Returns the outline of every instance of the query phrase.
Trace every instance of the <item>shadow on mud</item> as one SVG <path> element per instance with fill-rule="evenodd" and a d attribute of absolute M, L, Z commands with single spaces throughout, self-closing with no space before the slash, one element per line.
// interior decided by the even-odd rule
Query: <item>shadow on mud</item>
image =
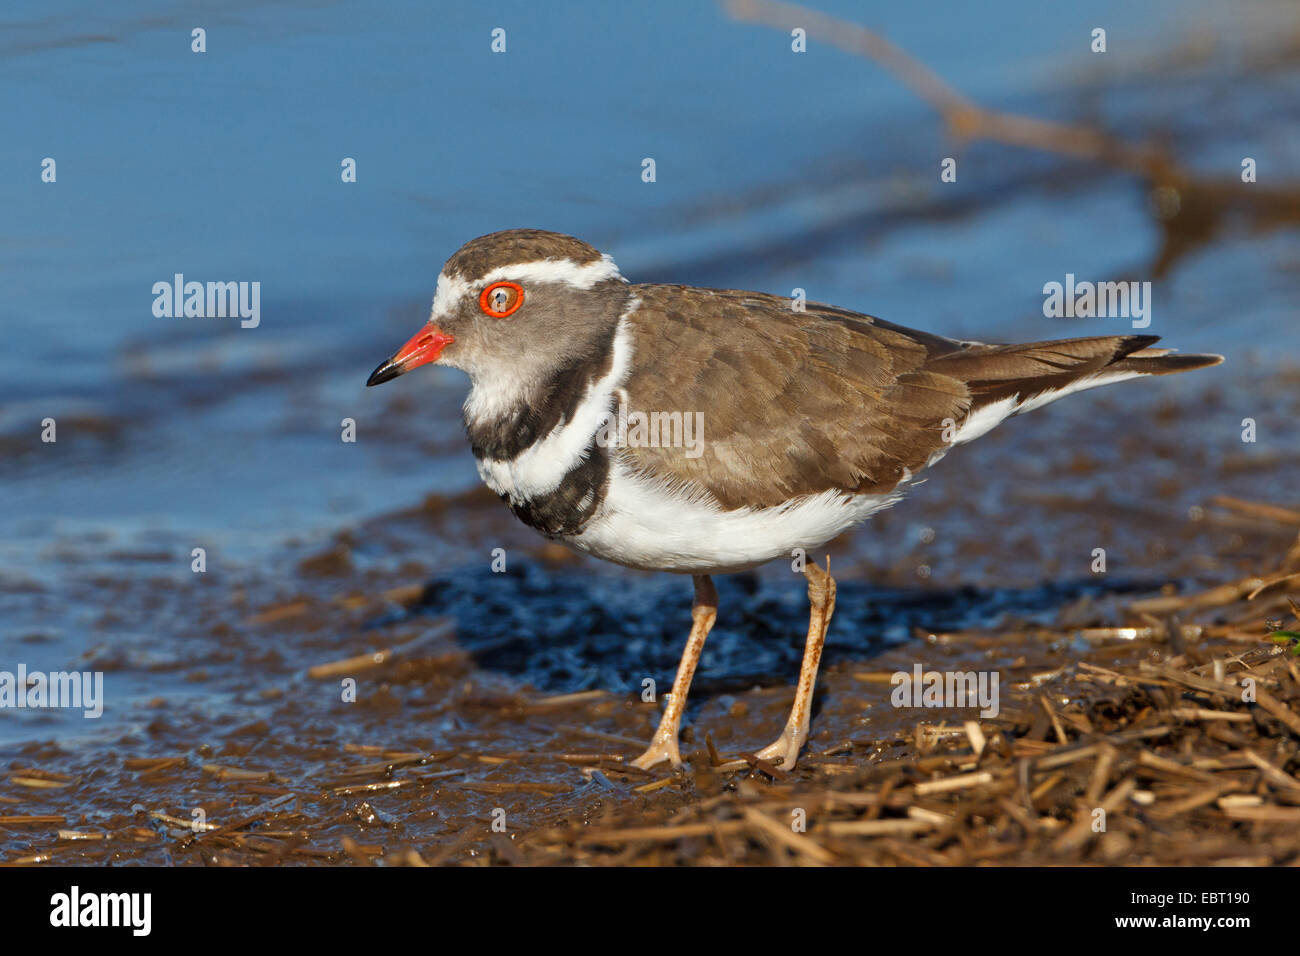
<path fill-rule="evenodd" d="M 662 686 L 671 682 L 689 626 L 690 587 L 687 579 L 660 575 L 634 579 L 555 572 L 534 561 L 514 561 L 507 572 L 495 575 L 450 574 L 433 577 L 406 614 L 373 619 L 368 628 L 424 616 L 450 617 L 457 623 L 457 642 L 482 669 L 499 672 L 548 693 L 635 687 L 650 676 Z M 1055 622 L 1063 605 L 1087 599 L 1157 590 L 1159 583 L 1136 580 L 1100 580 L 1084 578 L 1026 588 L 884 589 L 854 580 L 839 579 L 837 605 L 822 664 L 868 658 L 889 647 L 935 632 Z M 693 701 L 712 694 L 794 682 L 802 653 L 808 609 L 801 577 L 784 584 L 747 573 L 718 577 L 719 621 L 709 638 L 693 688 Z"/>

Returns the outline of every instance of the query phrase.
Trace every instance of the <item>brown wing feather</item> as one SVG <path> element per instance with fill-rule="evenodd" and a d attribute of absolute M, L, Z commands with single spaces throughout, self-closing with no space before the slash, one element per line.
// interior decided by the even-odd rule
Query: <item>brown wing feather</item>
<path fill-rule="evenodd" d="M 1009 345 L 986 346 L 936 358 L 930 367 L 935 371 L 956 377 L 966 382 L 972 391 L 976 409 L 985 403 L 1017 395 L 1024 399 L 1043 392 L 1064 388 L 1079 378 L 1094 374 L 1127 355 L 1159 340 L 1157 336 L 1105 336 Z"/>
<path fill-rule="evenodd" d="M 794 312 L 786 299 L 757 293 L 698 289 L 679 286 L 641 286 L 634 289 L 642 304 L 633 312 L 634 370 L 626 386 L 629 410 L 703 412 L 703 454 L 688 459 L 683 448 L 626 448 L 625 460 L 639 471 L 707 490 L 726 508 L 776 506 L 793 497 L 835 489 L 867 493 L 891 491 L 907 469 L 918 471 L 943 444 L 943 419 L 962 420 L 969 404 L 969 390 L 958 378 L 926 370 L 927 361 L 962 349 L 960 343 L 890 325 L 851 312 L 809 304 L 805 312 Z"/>
<path fill-rule="evenodd" d="M 971 390 L 973 411 L 991 402 L 1013 396 L 1025 401 L 1043 393 L 1064 389 L 1079 379 L 1103 372 L 1127 372 L 1146 375 L 1162 375 L 1211 366 L 1223 361 L 1221 356 L 1200 354 L 1171 354 L 1173 350 L 1149 348 L 1160 339 L 1152 334 L 1077 338 L 1012 345 L 980 346 L 936 357 L 928 366 L 932 371 L 964 380 Z"/>
<path fill-rule="evenodd" d="M 758 293 L 654 285 L 633 287 L 642 304 L 632 314 L 634 370 L 626 385 L 630 411 L 703 412 L 703 454 L 689 459 L 682 448 L 631 447 L 623 450 L 624 460 L 640 472 L 709 491 L 725 508 L 778 506 L 794 497 L 836 489 L 860 494 L 891 491 L 906 471 L 919 472 L 946 443 L 948 421 L 959 425 L 983 405 L 1016 395 L 1024 401 L 1108 369 L 1159 375 L 1218 364 L 1221 356 L 1173 354 L 1151 347 L 1157 336 L 1107 336 L 1006 345 L 959 342 L 830 306 L 809 303 L 804 312 L 793 312 L 787 299 Z"/>

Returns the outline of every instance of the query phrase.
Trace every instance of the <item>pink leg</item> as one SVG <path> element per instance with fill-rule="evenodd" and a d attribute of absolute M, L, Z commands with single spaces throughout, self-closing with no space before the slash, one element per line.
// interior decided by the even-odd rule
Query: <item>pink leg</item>
<path fill-rule="evenodd" d="M 646 769 L 666 760 L 675 768 L 682 764 L 678 744 L 678 733 L 691 681 L 706 639 L 716 619 L 717 605 L 716 589 L 708 575 L 696 575 L 694 579 L 695 594 L 692 610 L 693 623 L 664 713 L 649 747 L 642 755 L 631 762 L 633 766 Z"/>
<path fill-rule="evenodd" d="M 835 605 L 836 585 L 829 572 L 829 557 L 826 570 L 822 571 L 815 563 L 805 564 L 804 573 L 808 580 L 808 593 L 811 607 L 809 627 L 796 694 L 788 721 L 780 737 L 771 744 L 757 752 L 756 756 L 769 761 L 781 760 L 780 769 L 789 770 L 795 766 L 800 750 L 808 735 L 813 695 L 823 646 Z"/>

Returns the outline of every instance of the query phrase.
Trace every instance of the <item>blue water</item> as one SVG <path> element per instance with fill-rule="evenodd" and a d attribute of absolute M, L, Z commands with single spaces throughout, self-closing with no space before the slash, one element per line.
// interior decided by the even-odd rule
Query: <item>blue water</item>
<path fill-rule="evenodd" d="M 6 93 L 0 151 L 6 289 L 2 320 L 22 345 L 0 357 L 5 399 L 64 389 L 75 393 L 116 376 L 121 350 L 158 339 L 189 344 L 239 334 L 226 323 L 154 319 L 148 288 L 180 271 L 194 278 L 259 280 L 267 319 L 257 336 L 295 335 L 303 363 L 371 341 L 389 304 L 427 297 L 441 261 L 465 239 L 500 228 L 531 224 L 579 234 L 615 253 L 630 274 L 678 261 L 701 245 L 740 250 L 755 237 L 743 200 L 762 189 L 809 198 L 805 205 L 754 209 L 755 224 L 769 234 L 828 217 L 843 203 L 819 176 L 828 158 L 847 163 L 864 189 L 936 164 L 937 125 L 902 86 L 874 65 L 813 42 L 808 54 L 792 55 L 782 33 L 729 20 L 709 3 L 685 2 L 637 5 L 497 3 L 474 8 L 414 2 L 367 6 L 306 3 L 228 3 L 218 15 L 195 5 L 133 2 L 60 14 L 47 4 L 7 3 L 0 22 L 0 74 Z M 1093 4 L 1087 13 L 1006 0 L 997 4 L 825 5 L 877 27 L 971 95 L 992 102 L 1014 101 L 1059 84 L 1063 65 L 1090 68 L 1085 39 L 1093 22 L 1107 24 L 1112 40 L 1107 69 L 1129 70 L 1168 36 L 1192 34 L 1208 3 Z M 1018 264 L 1004 243 L 1012 228 L 982 246 L 1008 274 Z M 58 162 L 58 183 L 40 183 L 39 162 L 48 155 Z M 208 52 L 190 52 L 190 29 L 206 27 Z M 358 160 L 358 183 L 340 183 L 342 158 Z M 506 28 L 507 53 L 490 53 L 490 30 Z M 965 236 L 945 232 L 966 258 L 979 252 Z M 657 183 L 641 182 L 641 160 L 657 160 Z M 1039 209 L 1044 228 L 1061 225 L 1051 209 Z M 854 290 L 839 283 L 826 286 L 827 297 Z M 933 258 L 958 258 L 940 245 Z"/>
<path fill-rule="evenodd" d="M 829 301 L 959 337 L 1024 339 L 1127 330 L 1122 320 L 1045 320 L 1041 286 L 1068 273 L 1101 279 L 1143 268 L 1159 239 L 1134 182 L 1010 149 L 949 144 L 932 112 L 876 65 L 817 43 L 795 56 L 784 33 L 731 20 L 710 3 L 599 4 L 242 3 L 208 6 L 136 1 L 109 5 L 9 2 L 0 13 L 0 262 L 5 286 L 0 302 L 0 436 L 6 437 L 0 566 L 35 575 L 55 544 L 99 532 L 118 542 L 209 541 L 248 557 L 292 534 L 311 535 L 475 481 L 455 412 L 465 384 L 454 372 L 432 371 L 401 393 L 429 408 L 410 435 L 374 437 L 393 393 L 361 388 L 368 372 L 420 325 L 441 262 L 467 238 L 505 227 L 534 226 L 576 233 L 614 255 L 629 278 L 757 288 Z M 1233 107 L 1232 55 L 1186 80 L 1149 66 L 1210 29 L 1228 51 L 1257 40 L 1282 13 L 1265 4 L 1101 0 L 1080 11 L 1032 0 L 820 6 L 878 29 L 969 95 L 990 105 L 1067 120 L 1099 105 L 1124 133 L 1169 128 L 1194 166 L 1219 164 L 1231 176 L 1246 149 L 1273 178 L 1300 170 L 1300 141 L 1271 104 L 1245 134 L 1223 143 L 1195 107 L 1213 102 L 1228 122 L 1260 106 Z M 1294 232 L 1235 236 L 1186 260 L 1157 290 L 1153 331 L 1183 347 L 1227 352 L 1239 383 L 1292 360 L 1300 335 L 1291 304 L 1300 286 L 1300 242 Z M 236 319 L 155 318 L 151 286 L 180 272 L 190 279 L 261 282 L 261 326 L 243 330 Z M 62 422 L 58 445 L 39 444 L 39 421 L 49 415 Z M 960 156 L 959 183 L 941 186 L 937 161 Z M 346 446 L 337 437 L 343 417 L 357 419 L 362 441 Z M 1093 26 L 1108 28 L 1110 53 L 1087 51 Z M 191 29 L 206 28 L 207 53 L 191 53 Z M 57 183 L 40 182 L 42 158 L 57 160 Z M 357 160 L 358 182 L 340 182 L 343 158 Z M 80 422 L 108 421 L 114 437 L 93 436 Z M 507 52 L 491 53 L 491 30 L 505 28 Z M 642 158 L 656 159 L 657 182 L 642 182 Z"/>

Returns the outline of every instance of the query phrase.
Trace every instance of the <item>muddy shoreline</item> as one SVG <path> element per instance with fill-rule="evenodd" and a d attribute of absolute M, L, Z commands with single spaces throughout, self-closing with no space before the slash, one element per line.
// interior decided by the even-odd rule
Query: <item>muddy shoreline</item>
<path fill-rule="evenodd" d="M 1288 480 L 1296 456 L 1236 451 L 1214 459 L 1176 432 L 1208 417 L 1198 412 L 1157 428 L 1163 409 L 1101 404 L 1077 429 L 1118 436 L 1118 442 L 1063 450 L 1028 419 L 1007 429 L 1021 468 L 1065 467 L 1096 495 L 1083 499 L 1025 492 L 1026 481 L 987 470 L 1005 447 L 951 457 L 937 494 L 917 494 L 829 548 L 840 586 L 808 749 L 790 776 L 759 766 L 717 771 L 767 742 L 781 726 L 797 668 L 806 612 L 801 581 L 783 566 L 718 579 L 721 619 L 705 650 L 682 736 L 687 771 L 647 773 L 625 766 L 652 732 L 659 705 L 640 700 L 643 679 L 668 687 L 689 619 L 688 579 L 631 572 L 578 558 L 518 527 L 495 496 L 479 488 L 372 519 L 320 545 L 287 545 L 270 572 L 215 562 L 206 575 L 113 576 L 69 564 L 65 587 L 35 591 L 36 612 L 76 598 L 102 637 L 79 666 L 105 671 L 114 713 L 101 740 L 41 735 L 3 749 L 8 774 L 0 783 L 0 849 L 4 862 L 193 864 L 300 863 L 772 862 L 772 854 L 822 854 L 771 843 L 751 814 L 806 799 L 821 807 L 807 834 L 849 833 L 847 810 L 880 796 L 873 819 L 896 819 L 907 787 L 971 772 L 959 731 L 974 713 L 894 708 L 882 675 L 922 668 L 995 671 L 1003 681 L 1003 714 L 980 723 L 997 759 L 1014 763 L 1061 745 L 1039 697 L 1054 703 L 1070 746 L 1154 747 L 1230 747 L 1181 723 L 1164 738 L 1123 736 L 1192 702 L 1171 690 L 1157 703 L 1144 683 L 1095 687 L 1096 674 L 1194 666 L 1243 654 L 1270 654 L 1254 666 L 1279 667 L 1262 623 L 1270 611 L 1283 615 L 1283 588 L 1260 600 L 1154 614 L 1134 610 L 1156 597 L 1170 601 L 1279 566 L 1295 541 L 1298 527 L 1204 488 L 1259 494 Z M 1176 862 L 1169 845 L 1129 838 L 1050 849 L 1093 782 L 1068 775 L 1031 803 L 1047 824 L 1020 832 L 1018 850 L 949 842 L 913 820 L 887 836 L 818 843 L 837 862 L 1007 861 Z M 1186 843 L 1200 858 L 1288 860 L 1293 841 L 1275 839 L 1267 823 L 1229 823 L 1218 841 Z M 609 846 L 571 839 L 575 826 L 604 830 L 693 826 L 681 839 L 612 837 Z M 1287 764 L 1289 734 L 1267 715 L 1243 708 L 1271 759 Z M 143 569 L 174 564 L 183 554 L 118 550 L 115 562 Z M 1141 470 L 1108 472 L 1107 458 L 1134 454 L 1126 435 L 1149 435 Z M 974 508 L 941 492 L 982 482 L 1002 486 Z M 1158 506 L 1122 509 L 1115 502 L 1139 498 L 1162 471 Z M 1098 541 L 1111 550 L 1107 574 L 1088 573 L 1089 554 Z M 723 823 L 721 844 L 693 836 L 706 819 Z M 1234 765 L 1231 794 L 1255 791 Z M 502 547 L 507 570 L 491 572 L 491 551 Z M 1196 815 L 1160 826 L 1208 826 Z M 1120 627 L 1139 627 L 1140 639 L 1117 638 Z M 32 631 L 33 647 L 58 637 Z"/>

